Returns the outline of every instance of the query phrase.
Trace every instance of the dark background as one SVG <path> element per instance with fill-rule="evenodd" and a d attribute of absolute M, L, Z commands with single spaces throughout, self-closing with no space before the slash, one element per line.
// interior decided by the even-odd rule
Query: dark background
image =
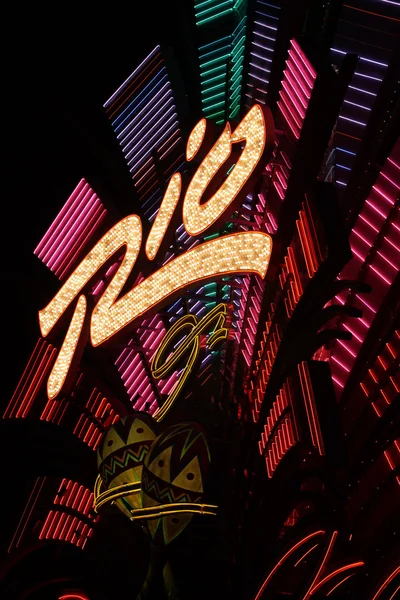
<path fill-rule="evenodd" d="M 46 305 L 59 287 L 58 279 L 33 254 L 34 249 L 80 179 L 84 177 L 107 190 L 109 199 L 100 198 L 106 205 L 110 198 L 119 209 L 123 204 L 121 197 L 133 191 L 128 170 L 103 107 L 105 101 L 129 75 L 158 42 L 179 46 L 183 16 L 177 1 L 167 2 L 134 2 L 128 11 L 125 6 L 96 4 L 92 11 L 64 4 L 50 12 L 39 8 L 9 8 L 3 22 L 3 150 L 6 160 L 3 164 L 6 193 L 3 201 L 2 240 L 3 244 L 1 274 L 5 304 L 2 313 L 5 330 L 6 363 L 2 405 L 6 406 L 39 335 L 37 312 Z"/>

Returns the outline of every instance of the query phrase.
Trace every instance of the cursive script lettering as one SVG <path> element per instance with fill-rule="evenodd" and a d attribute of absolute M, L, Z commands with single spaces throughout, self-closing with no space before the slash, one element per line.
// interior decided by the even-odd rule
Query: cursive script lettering
<path fill-rule="evenodd" d="M 155 379 L 160 379 L 165 377 L 176 369 L 177 365 L 184 355 L 188 353 L 186 364 L 176 385 L 156 414 L 155 419 L 160 422 L 168 413 L 188 378 L 199 354 L 200 344 L 200 335 L 210 329 L 210 325 L 214 325 L 210 336 L 207 341 L 208 348 L 212 349 L 218 341 L 226 339 L 228 332 L 227 328 L 223 327 L 227 313 L 226 304 L 219 304 L 199 321 L 197 316 L 190 314 L 181 317 L 170 329 L 163 339 L 161 344 L 153 358 L 151 366 L 152 374 Z M 186 330 L 186 335 L 177 348 L 162 362 L 170 344 Z"/>
<path fill-rule="evenodd" d="M 272 246 L 271 239 L 267 233 L 251 231 L 231 234 L 200 244 L 164 265 L 120 298 L 121 291 L 136 263 L 142 242 L 142 227 L 140 217 L 130 214 L 108 231 L 81 262 L 48 305 L 39 312 L 40 329 L 44 337 L 50 333 L 77 296 L 78 300 L 67 334 L 48 381 L 47 392 L 51 400 L 65 390 L 71 365 L 78 350 L 86 341 L 82 333 L 87 319 L 87 304 L 84 290 L 109 260 L 118 253 L 124 252 L 123 260 L 91 313 L 90 323 L 90 340 L 93 346 L 98 346 L 133 324 L 148 311 L 158 309 L 175 295 L 199 281 L 207 281 L 229 275 L 255 273 L 264 278 L 268 267 Z M 273 124 L 269 109 L 255 104 L 231 135 L 229 123 L 201 163 L 188 187 L 183 203 L 183 221 L 189 235 L 199 235 L 227 216 L 227 210 L 232 211 L 235 203 L 258 168 L 262 157 L 266 159 L 273 146 Z M 160 247 L 180 198 L 182 183 L 180 173 L 171 178 L 145 247 L 148 259 L 153 260 Z M 200 204 L 203 193 L 231 153 L 232 143 L 246 142 L 233 169 L 217 191 L 206 203 Z M 189 138 L 187 156 L 193 157 L 201 144 L 205 129 L 203 123 L 197 136 Z"/>

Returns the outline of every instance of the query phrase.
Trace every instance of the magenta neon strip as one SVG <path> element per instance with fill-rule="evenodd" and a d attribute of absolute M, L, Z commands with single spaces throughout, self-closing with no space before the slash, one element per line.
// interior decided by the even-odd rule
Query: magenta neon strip
<path fill-rule="evenodd" d="M 354 358 L 358 357 L 357 356 L 356 354 L 349 349 L 348 345 L 346 345 L 343 341 L 338 339 L 337 341 L 345 350 L 346 351 Z"/>
<path fill-rule="evenodd" d="M 139 371 L 141 366 L 139 354 L 133 349 L 129 352 L 128 350 L 121 366 L 117 366 L 118 369 L 126 379 L 125 380 L 125 385 L 130 385 L 132 379 L 136 377 Z"/>
<path fill-rule="evenodd" d="M 140 376 L 143 376 L 143 366 L 139 354 L 134 357 L 134 361 L 132 364 L 132 372 L 129 367 L 128 367 L 124 375 L 128 375 L 125 382 L 125 386 L 129 394 L 132 390 L 132 388 L 137 381 Z"/>
<path fill-rule="evenodd" d="M 89 221 L 87 228 L 89 230 L 83 230 L 82 232 L 75 241 L 69 253 L 62 257 L 62 261 L 54 272 L 61 280 L 65 277 L 75 263 L 80 253 L 83 249 L 88 241 L 103 219 L 107 211 L 100 206 L 99 206 L 96 211 L 93 218 Z"/>
<path fill-rule="evenodd" d="M 384 253 L 380 251 L 377 251 L 377 255 L 381 257 L 388 265 L 397 271 L 399 270 L 399 266 L 394 264 L 394 263 L 389 260 L 386 255 L 382 254 Z"/>
<path fill-rule="evenodd" d="M 99 214 L 98 218 L 95 221 L 93 225 L 90 230 L 86 234 L 85 239 L 78 249 L 77 247 L 77 254 L 81 250 L 91 237 L 94 233 L 107 214 L 107 210 L 104 209 L 97 212 L 96 215 Z M 75 256 L 73 256 L 59 275 L 60 279 L 64 278 L 71 267 L 75 259 Z"/>
<path fill-rule="evenodd" d="M 74 222 L 78 215 L 82 206 L 86 204 L 92 196 L 93 192 L 87 184 L 86 184 L 69 209 L 63 216 L 56 228 L 53 234 L 44 248 L 40 257 L 45 264 L 49 257 L 58 246 L 60 241 L 65 238 L 65 232 L 69 230 L 71 222 Z"/>
<path fill-rule="evenodd" d="M 94 194 L 88 202 L 75 221 L 71 220 L 71 226 L 66 237 L 67 239 L 63 245 L 58 247 L 58 252 L 54 252 L 53 256 L 48 261 L 48 265 L 51 270 L 56 271 L 70 252 L 71 248 L 79 237 L 83 229 L 86 227 L 92 216 L 97 210 L 101 209 L 101 204 Z"/>
<path fill-rule="evenodd" d="M 395 187 L 399 190 L 400 190 L 400 185 L 399 185 L 391 179 L 383 172 L 381 172 L 381 176 L 385 178 L 388 181 Z"/>
<path fill-rule="evenodd" d="M 54 270 L 57 275 L 66 270 L 66 266 L 72 262 L 78 250 L 83 247 L 85 241 L 89 238 L 89 234 L 92 232 L 94 223 L 98 223 L 99 217 L 105 212 L 101 203 L 102 202 L 96 201 L 87 213 L 80 224 L 74 230 L 74 238 L 70 240 L 65 249 L 54 264 Z"/>
<path fill-rule="evenodd" d="M 352 235 L 354 234 L 358 237 L 368 246 L 368 250 L 373 245 L 374 239 L 368 240 L 357 231 L 354 226 L 351 236 Z"/>
<path fill-rule="evenodd" d="M 296 139 L 299 139 L 299 133 L 297 129 L 296 125 L 292 120 L 291 116 L 289 112 L 280 100 L 279 102 L 278 100 L 277 104 L 281 112 L 289 126 L 292 132 Z"/>
<path fill-rule="evenodd" d="M 139 410 L 144 410 L 145 406 L 147 402 L 153 403 L 155 401 L 155 397 L 150 384 L 149 382 L 147 386 L 143 391 L 142 394 L 142 398 L 143 402 L 139 404 L 139 401 L 135 404 L 135 408 L 136 408 L 138 404 L 140 406 Z"/>
<path fill-rule="evenodd" d="M 147 373 L 143 372 L 141 374 L 140 380 L 139 378 L 134 381 L 134 385 L 132 389 L 132 386 L 128 391 L 129 396 L 133 397 L 137 395 L 138 394 L 141 399 L 142 400 L 143 400 L 143 395 L 142 397 L 141 391 L 143 388 L 143 383 L 147 384 L 146 379 L 145 381 L 146 374 Z M 144 371 L 144 369 L 143 365 L 141 365 L 143 370 Z M 147 399 L 145 398 L 144 398 L 145 401 Z"/>
<path fill-rule="evenodd" d="M 302 81 L 300 81 L 298 75 L 300 75 L 300 73 L 294 68 L 295 66 L 296 65 L 292 64 L 290 60 L 285 60 L 286 64 L 289 71 L 294 80 L 299 87 L 300 90 L 307 102 L 307 106 L 309 100 L 311 96 L 311 90 L 309 89 L 305 89 L 303 85 Z M 284 72 L 285 74 L 286 72 L 286 68 Z"/>
<path fill-rule="evenodd" d="M 87 191 L 87 184 L 83 178 L 69 197 L 65 204 L 44 236 L 34 252 L 41 259 L 46 253 L 50 245 L 52 244 L 54 236 L 58 234 L 64 223 L 74 206 L 76 202 L 80 200 Z"/>
<path fill-rule="evenodd" d="M 339 387 L 343 389 L 344 388 L 344 384 L 337 379 L 338 378 L 332 375 L 332 379 Z"/>
<path fill-rule="evenodd" d="M 128 379 L 126 383 L 126 387 L 129 395 L 138 385 L 141 385 L 137 382 L 141 383 L 146 376 L 146 374 L 142 360 L 138 353 L 134 358 L 134 371 L 130 374 Z"/>
<path fill-rule="evenodd" d="M 155 412 L 158 408 L 158 404 L 156 400 L 151 404 L 149 411 L 148 411 L 150 415 L 154 415 Z"/>
<path fill-rule="evenodd" d="M 294 111 L 295 111 L 297 107 L 296 106 L 292 100 L 292 102 L 293 110 L 290 105 L 291 101 L 291 99 L 287 97 L 285 90 L 280 90 L 279 94 L 286 108 L 290 114 L 292 118 L 292 119 L 299 130 L 300 132 L 302 125 L 302 120 L 300 120 Z"/>
<path fill-rule="evenodd" d="M 304 99 L 304 95 L 301 90 L 301 89 L 294 80 L 290 72 L 285 68 L 284 74 L 284 78 L 282 81 L 282 86 L 289 95 L 290 90 L 292 95 L 294 94 L 297 98 L 304 110 L 304 115 L 308 105 L 308 98 Z"/>
<path fill-rule="evenodd" d="M 284 200 L 285 195 L 283 190 L 278 182 L 274 181 L 273 184 L 281 200 Z"/>
<path fill-rule="evenodd" d="M 133 348 L 125 348 L 116 359 L 114 364 L 115 364 L 118 370 L 123 371 L 125 372 L 126 368 L 126 362 L 127 362 L 129 358 L 134 352 Z"/>
<path fill-rule="evenodd" d="M 54 225 L 59 217 L 64 213 L 62 212 L 68 212 L 69 209 L 74 202 L 77 196 L 81 193 L 82 189 L 87 185 L 84 179 L 81 180 L 68 199 L 63 208 L 56 219 L 53 224 Z M 41 258 L 41 253 L 43 249 L 47 244 L 48 241 L 53 234 L 52 225 L 48 230 L 34 251 L 34 254 Z"/>
<path fill-rule="evenodd" d="M 393 159 L 389 157 L 388 160 L 391 164 L 393 164 L 396 168 L 400 170 L 400 165 L 396 163 Z"/>
<path fill-rule="evenodd" d="M 146 375 L 144 372 L 143 377 L 143 378 L 138 387 L 136 388 L 135 393 L 139 394 L 143 399 L 145 401 L 149 400 L 148 399 L 149 394 L 152 392 L 151 385 L 148 380 Z"/>
<path fill-rule="evenodd" d="M 312 89 L 314 82 L 314 78 L 310 78 L 310 76 L 299 61 L 298 57 L 295 54 L 292 50 L 289 50 L 288 52 L 290 59 L 294 64 L 296 67 L 299 73 L 301 74 L 302 78 L 309 89 Z"/>
<path fill-rule="evenodd" d="M 368 264 L 368 268 L 369 268 L 375 272 L 382 280 L 390 286 L 392 282 L 392 280 L 387 279 L 377 268 L 372 265 L 374 264 Z"/>
<path fill-rule="evenodd" d="M 392 205 L 393 205 L 395 200 L 394 198 L 390 198 L 379 188 L 375 185 L 374 184 L 373 189 L 380 195 Z M 400 187 L 399 188 L 400 190 Z"/>
<path fill-rule="evenodd" d="M 95 298 L 106 287 L 106 285 L 103 280 L 102 278 L 97 284 L 93 287 L 92 292 Z M 119 266 L 120 263 L 117 259 L 116 262 L 112 264 L 110 268 L 106 273 L 106 278 L 110 279 L 112 275 L 116 272 Z M 104 216 L 100 218 L 102 219 Z"/>
<path fill-rule="evenodd" d="M 254 319 L 250 318 L 248 318 L 247 323 L 248 321 L 249 329 L 247 329 L 249 339 L 254 343 L 255 339 L 255 337 L 252 337 L 256 335 L 256 328 L 254 323 Z M 250 330 L 253 334 L 253 336 L 251 335 L 250 334 Z"/>
<path fill-rule="evenodd" d="M 164 382 L 162 386 L 160 384 L 160 393 L 163 394 L 170 394 L 173 390 L 178 380 L 178 376 L 175 372 L 166 382 Z"/>
<path fill-rule="evenodd" d="M 312 78 L 314 81 L 317 75 L 317 73 L 316 72 L 311 65 L 311 64 L 296 41 L 295 39 L 291 39 L 291 44 L 297 54 L 308 72 Z"/>
<path fill-rule="evenodd" d="M 282 83 L 283 89 L 279 92 L 283 101 L 284 101 L 286 105 L 290 106 L 291 103 L 296 112 L 297 111 L 299 118 L 298 120 L 296 118 L 296 124 L 300 119 L 300 125 L 298 125 L 301 129 L 305 116 L 306 112 L 298 102 L 291 92 L 287 90 L 287 86 L 283 85 L 283 84 L 287 82 L 282 82 Z"/>
<path fill-rule="evenodd" d="M 57 276 L 62 277 L 67 271 L 69 266 L 75 259 L 79 251 L 93 234 L 106 213 L 100 200 L 83 178 L 71 195 L 40 243 L 35 251 L 38 256 Z"/>
<path fill-rule="evenodd" d="M 58 260 L 60 256 L 64 256 L 66 246 L 70 240 L 74 241 L 74 233 L 80 221 L 80 219 L 84 213 L 85 207 L 81 204 L 74 212 L 67 223 L 54 241 L 52 245 L 48 250 L 46 254 L 42 259 L 44 263 L 48 265 L 50 269 L 54 271 L 54 265 Z M 94 197 L 89 198 L 89 192 L 83 200 L 89 206 L 89 210 L 95 201 Z"/>
<path fill-rule="evenodd" d="M 370 200 L 366 200 L 366 204 L 367 204 L 377 213 L 384 219 L 386 219 L 388 213 L 386 214 L 380 211 Z"/>
<path fill-rule="evenodd" d="M 348 373 L 350 373 L 350 368 L 346 366 L 334 356 L 332 356 L 332 360 L 337 363 L 340 367 Z"/>

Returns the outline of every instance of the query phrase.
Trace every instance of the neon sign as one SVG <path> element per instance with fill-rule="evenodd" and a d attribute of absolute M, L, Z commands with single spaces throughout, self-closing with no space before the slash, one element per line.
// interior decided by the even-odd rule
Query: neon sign
<path fill-rule="evenodd" d="M 271 237 L 264 232 L 252 231 L 233 233 L 202 243 L 171 260 L 120 297 L 123 288 L 136 265 L 142 246 L 142 226 L 139 216 L 131 215 L 124 218 L 110 229 L 97 243 L 76 268 L 47 306 L 38 313 L 42 336 L 46 337 L 62 322 L 62 318 L 78 296 L 68 329 L 47 383 L 47 398 L 53 399 L 66 390 L 73 376 L 73 366 L 77 364 L 88 340 L 95 347 L 108 342 L 134 325 L 137 320 L 150 310 L 154 311 L 194 284 L 230 275 L 255 273 L 264 278 L 268 268 L 272 247 Z M 211 149 L 204 157 L 187 186 L 182 204 L 182 218 L 187 233 L 192 236 L 198 236 L 226 221 L 240 203 L 252 182 L 270 157 L 274 142 L 274 126 L 270 109 L 255 104 L 233 131 L 228 123 Z M 155 258 L 168 231 L 171 220 L 183 195 L 181 174 L 177 173 L 171 177 L 159 210 L 145 245 L 145 252 L 149 262 Z M 89 316 L 88 301 L 85 292 L 113 258 L 125 251 L 118 269 Z M 205 137 L 207 123 L 203 118 L 191 132 L 187 145 L 186 157 L 188 162 L 195 157 Z M 166 366 L 171 364 L 168 359 L 163 367 L 156 362 L 154 377 L 162 377 Z M 221 168 L 229 159 L 235 164 L 226 178 Z M 232 153 L 233 144 L 242 144 L 242 148 Z M 189 318 L 184 327 L 197 326 Z M 210 190 L 212 195 L 208 200 L 201 202 Z"/>
<path fill-rule="evenodd" d="M 171 392 L 162 406 L 157 412 L 154 418 L 158 421 L 162 420 L 172 406 L 189 376 L 199 354 L 200 344 L 200 334 L 209 329 L 210 325 L 214 324 L 213 331 L 207 341 L 207 346 L 210 350 L 220 341 L 227 338 L 228 334 L 228 329 L 223 327 L 227 313 L 227 307 L 223 304 L 219 304 L 204 317 L 199 321 L 197 316 L 190 314 L 184 316 L 175 323 L 164 337 L 160 346 L 153 358 L 151 366 L 152 374 L 155 379 L 160 379 L 166 376 L 175 370 L 177 364 L 187 352 L 188 354 L 187 363 L 174 390 Z M 176 350 L 168 356 L 166 360 L 162 362 L 169 346 L 177 336 L 182 334 L 183 331 L 187 334 Z"/>
<path fill-rule="evenodd" d="M 322 556 L 318 561 L 318 567 L 311 582 L 307 587 L 307 591 L 301 591 L 301 600 L 309 600 L 309 598 L 327 583 L 338 575 L 346 571 L 364 566 L 364 561 L 355 561 L 345 564 L 325 575 L 330 558 L 338 536 L 338 531 L 334 531 L 330 534 L 330 538 Z M 307 535 L 294 544 L 276 563 L 274 567 L 269 572 L 253 600 L 260 600 L 275 574 L 279 571 L 292 554 L 311 539 L 327 534 L 324 530 L 317 530 Z M 321 542 L 319 541 L 304 554 L 300 558 L 293 566 L 297 567 L 309 553 L 319 546 Z M 338 583 L 326 593 L 326 598 L 332 592 L 348 578 L 354 574 L 354 572 L 349 576 L 347 576 Z"/>

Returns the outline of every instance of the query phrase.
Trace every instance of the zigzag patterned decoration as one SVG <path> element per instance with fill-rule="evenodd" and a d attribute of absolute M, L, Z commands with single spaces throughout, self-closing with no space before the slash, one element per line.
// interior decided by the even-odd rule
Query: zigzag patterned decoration
<path fill-rule="evenodd" d="M 131 447 L 125 448 L 121 455 L 112 455 L 108 463 L 103 463 L 101 470 L 101 478 L 107 483 L 117 475 L 117 473 L 127 468 L 130 462 L 135 464 L 131 466 L 135 466 L 139 463 L 142 463 L 148 451 L 148 445 L 142 443 L 136 451 Z"/>
<path fill-rule="evenodd" d="M 175 495 L 173 488 L 178 489 L 170 484 L 166 486 L 162 487 L 162 480 L 157 480 L 148 476 L 148 471 L 144 471 L 142 478 L 142 488 L 147 493 L 158 500 L 162 504 L 168 503 L 187 502 L 191 503 L 200 500 L 201 495 L 197 494 L 193 495 L 187 492 Z"/>
<path fill-rule="evenodd" d="M 208 448 L 208 444 L 205 436 L 203 432 L 193 431 L 193 429 L 185 423 L 181 424 L 177 424 L 172 429 L 171 427 L 168 434 L 166 431 L 163 437 L 163 445 L 168 441 L 172 439 L 176 439 L 176 436 L 181 436 L 185 433 L 187 433 L 186 437 L 183 441 L 180 455 L 179 460 L 182 460 L 185 455 L 189 450 L 196 442 L 196 441 L 203 442 L 208 454 L 208 458 L 210 461 L 210 456 Z M 182 469 L 185 467 L 182 465 Z"/>
<path fill-rule="evenodd" d="M 131 415 L 122 418 L 106 431 L 98 448 L 97 455 L 98 470 L 100 474 L 99 485 L 95 485 L 96 497 L 100 506 L 115 502 L 115 506 L 130 519 L 133 510 L 141 507 L 141 501 L 139 491 L 144 459 L 152 443 L 156 437 L 155 429 L 156 424 L 150 416 L 145 413 L 135 412 Z M 127 482 L 135 485 L 126 489 Z M 106 499 L 104 502 L 104 493 L 106 493 Z M 121 489 L 125 490 L 122 494 Z"/>

